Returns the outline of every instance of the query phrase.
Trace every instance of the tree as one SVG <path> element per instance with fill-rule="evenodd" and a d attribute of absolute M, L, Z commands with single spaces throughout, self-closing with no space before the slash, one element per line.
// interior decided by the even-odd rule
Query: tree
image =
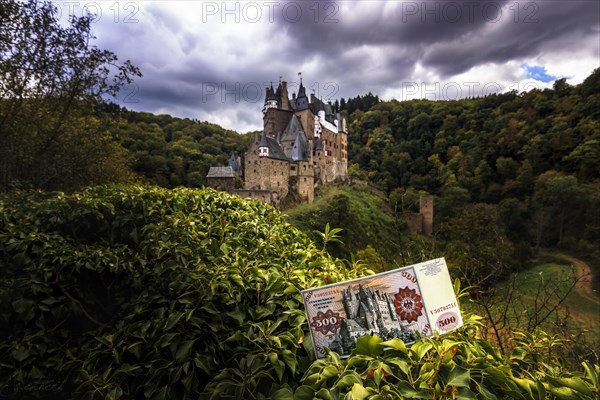
<path fill-rule="evenodd" d="M 0 105 L 0 190 L 6 190 L 12 181 L 20 181 L 39 188 L 72 189 L 86 184 L 123 179 L 126 174 L 124 154 L 111 137 L 109 123 L 96 112 L 107 97 L 116 95 L 121 87 L 132 82 L 133 77 L 141 75 L 140 71 L 128 61 L 119 65 L 116 54 L 91 45 L 92 36 L 89 15 L 80 17 L 71 16 L 67 28 L 60 24 L 58 9 L 51 2 L 4 0 L 0 5 Z"/>
<path fill-rule="evenodd" d="M 565 229 L 569 225 L 569 220 L 574 220 L 577 216 L 582 214 L 588 199 L 588 195 L 585 189 L 574 176 L 568 175 L 565 176 L 558 174 L 554 171 L 549 171 L 539 176 L 536 185 L 536 191 L 534 195 L 534 199 L 542 216 L 550 215 L 556 218 L 558 231 L 557 233 L 557 243 L 559 247 L 562 245 Z M 541 239 L 541 233 L 544 228 L 544 224 L 538 226 L 539 232 L 538 237 L 538 246 Z M 578 224 L 572 224 L 574 227 Z"/>
<path fill-rule="evenodd" d="M 475 204 L 463 207 L 458 214 L 454 216 L 442 225 L 442 233 L 448 240 L 445 251 L 449 260 L 450 269 L 456 272 L 460 278 L 470 286 L 488 287 L 506 275 L 513 266 L 513 243 L 507 238 L 496 206 L 489 204 Z"/>

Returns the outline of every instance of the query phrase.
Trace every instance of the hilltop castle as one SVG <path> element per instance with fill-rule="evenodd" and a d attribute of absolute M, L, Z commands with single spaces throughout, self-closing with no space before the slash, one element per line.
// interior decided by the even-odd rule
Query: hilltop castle
<path fill-rule="evenodd" d="M 291 100 L 288 94 L 287 82 L 281 81 L 275 90 L 272 85 L 267 88 L 263 110 L 263 131 L 256 134 L 254 140 L 245 155 L 243 163 L 244 179 L 243 190 L 234 190 L 235 193 L 243 197 L 256 198 L 265 203 L 279 204 L 281 200 L 290 195 L 298 200 L 313 203 L 315 186 L 339 180 L 345 180 L 347 176 L 348 144 L 346 122 L 337 108 L 328 103 L 324 103 L 313 94 L 308 97 L 301 80 L 297 94 L 293 92 Z M 210 185 L 222 178 L 237 166 L 230 161 L 229 169 L 225 172 L 212 168 L 207 177 Z"/>

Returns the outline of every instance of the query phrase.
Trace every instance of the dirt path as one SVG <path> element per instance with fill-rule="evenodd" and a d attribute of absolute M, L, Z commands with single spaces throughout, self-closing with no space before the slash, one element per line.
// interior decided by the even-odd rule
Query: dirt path
<path fill-rule="evenodd" d="M 554 256 L 574 265 L 577 270 L 577 275 L 580 280 L 576 285 L 575 289 L 581 296 L 594 303 L 600 305 L 600 294 L 594 291 L 591 283 L 592 275 L 590 265 L 579 259 L 567 255 L 555 253 Z"/>

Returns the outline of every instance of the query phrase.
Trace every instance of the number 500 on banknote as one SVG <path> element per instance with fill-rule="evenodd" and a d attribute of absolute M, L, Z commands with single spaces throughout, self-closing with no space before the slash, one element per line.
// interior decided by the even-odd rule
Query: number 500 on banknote
<path fill-rule="evenodd" d="M 445 333 L 464 325 L 444 257 L 374 275 L 302 291 L 308 320 L 317 358 L 323 358 L 326 354 L 324 346 L 344 356 L 349 355 L 356 344 L 356 339 L 362 336 L 376 334 L 384 340 L 399 338 L 409 344 L 417 338 L 417 331 L 423 336 L 433 336 L 434 332 Z"/>

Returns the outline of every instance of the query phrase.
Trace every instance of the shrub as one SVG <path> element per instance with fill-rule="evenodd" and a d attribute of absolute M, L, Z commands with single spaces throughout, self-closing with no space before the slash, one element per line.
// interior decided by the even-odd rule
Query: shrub
<path fill-rule="evenodd" d="M 313 352 L 300 293 L 302 289 L 362 276 L 371 272 L 357 265 L 351 268 L 318 249 L 309 239 L 284 221 L 275 208 L 210 190 L 177 189 L 173 190 L 139 186 L 101 186 L 73 194 L 33 192 L 15 192 L 0 202 L 0 398 L 115 399 L 194 399 L 198 398 L 275 399 L 335 398 L 382 399 L 409 397 L 440 398 L 592 398 L 599 393 L 600 367 L 584 364 L 584 372 L 568 372 L 552 351 L 558 342 L 542 333 L 523 334 L 513 355 L 508 359 L 486 341 L 477 338 L 478 317 L 466 316 L 467 326 L 450 335 L 417 341 L 409 350 L 399 339 L 383 343 L 376 337 L 363 337 L 351 357 L 343 361 L 333 352 L 326 359 L 313 362 Z"/>
<path fill-rule="evenodd" d="M 166 189 L 136 186 L 102 186 L 71 195 L 37 192 L 17 193 L 0 203 L 0 355 L 0 386 L 15 392 L 33 382 L 51 382 L 62 390 L 63 398 L 197 398 L 202 391 L 228 393 L 241 399 L 257 393 L 268 394 L 274 385 L 296 380 L 310 363 L 310 346 L 300 290 L 368 273 L 364 269 L 352 271 L 316 248 L 304 235 L 283 221 L 275 208 L 210 190 Z"/>

